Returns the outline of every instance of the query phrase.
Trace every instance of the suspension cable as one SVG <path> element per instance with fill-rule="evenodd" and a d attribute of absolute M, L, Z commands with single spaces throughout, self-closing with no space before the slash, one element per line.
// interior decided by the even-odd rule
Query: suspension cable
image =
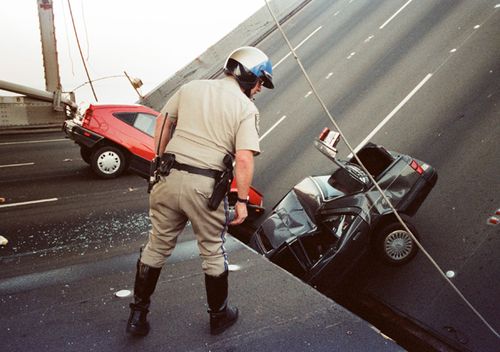
<path fill-rule="evenodd" d="M 291 52 L 318 101 L 347 146 L 351 153 L 380 193 L 391 209 L 392 212 L 420 249 L 443 278 L 474 313 L 493 333 L 499 339 L 500 335 L 476 309 L 466 298 L 450 279 L 446 275 L 429 253 L 424 248 L 405 223 L 379 185 L 364 165 L 353 148 L 351 146 L 334 118 L 319 95 L 314 85 L 310 79 L 307 73 L 289 40 L 282 28 L 269 4 L 268 0 L 264 0 L 269 11 L 277 27 L 287 44 Z"/>
<path fill-rule="evenodd" d="M 70 0 L 67 0 L 70 14 L 76 39 L 80 54 L 85 71 L 94 96 L 95 100 L 98 101 L 89 73 L 85 61 L 80 44 L 78 36 L 74 19 L 72 11 L 71 6 Z"/>

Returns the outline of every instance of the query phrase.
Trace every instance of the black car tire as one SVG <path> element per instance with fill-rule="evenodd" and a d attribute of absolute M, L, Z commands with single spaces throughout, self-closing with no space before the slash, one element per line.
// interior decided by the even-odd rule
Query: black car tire
<path fill-rule="evenodd" d="M 124 152 L 120 149 L 113 146 L 107 145 L 96 149 L 92 155 L 91 162 L 91 166 L 93 170 L 99 177 L 106 178 L 114 178 L 118 176 L 123 173 L 126 168 L 127 160 Z"/>
<path fill-rule="evenodd" d="M 82 158 L 82 160 L 88 164 L 92 163 L 91 162 L 92 150 L 86 147 L 82 146 L 80 146 L 80 154 Z"/>
<path fill-rule="evenodd" d="M 398 222 L 396 223 L 391 223 L 381 228 L 376 234 L 375 249 L 375 253 L 384 263 L 395 266 L 403 265 L 411 261 L 418 251 L 418 246 L 401 224 Z M 419 236 L 415 227 L 415 226 L 408 222 L 405 222 L 408 228 L 418 240 Z"/>

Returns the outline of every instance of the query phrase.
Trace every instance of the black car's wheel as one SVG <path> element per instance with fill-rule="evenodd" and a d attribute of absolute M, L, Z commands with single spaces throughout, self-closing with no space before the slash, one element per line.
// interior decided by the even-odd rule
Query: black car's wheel
<path fill-rule="evenodd" d="M 92 163 L 91 162 L 92 150 L 86 147 L 82 146 L 80 146 L 80 154 L 83 160 L 88 164 Z"/>
<path fill-rule="evenodd" d="M 113 146 L 108 145 L 99 148 L 92 154 L 91 163 L 92 168 L 97 175 L 103 178 L 114 178 L 122 174 L 126 167 L 127 162 L 126 157 L 123 151 L 118 148 Z"/>
<path fill-rule="evenodd" d="M 405 230 L 403 226 L 399 223 L 390 223 L 379 230 L 376 235 L 375 250 L 377 256 L 385 263 L 391 265 L 402 265 L 408 263 L 416 255 L 418 248 L 415 242 L 412 238 L 409 232 Z M 407 227 L 418 240 L 419 236 L 415 227 L 411 223 L 406 222 Z"/>

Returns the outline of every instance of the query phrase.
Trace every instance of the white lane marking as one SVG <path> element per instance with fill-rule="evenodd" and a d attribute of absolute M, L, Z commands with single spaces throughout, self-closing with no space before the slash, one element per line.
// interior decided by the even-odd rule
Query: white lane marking
<path fill-rule="evenodd" d="M 10 142 L 4 142 L 0 143 L 0 145 L 9 145 L 26 144 L 37 143 L 56 142 L 65 141 L 69 141 L 69 139 L 63 138 L 64 139 L 59 139 L 41 140 L 28 141 Z"/>
<path fill-rule="evenodd" d="M 450 50 L 450 53 L 453 53 L 457 51 L 457 50 L 458 49 L 454 48 Z"/>
<path fill-rule="evenodd" d="M 312 91 L 308 91 L 304 97 L 304 98 L 308 98 L 312 93 Z"/>
<path fill-rule="evenodd" d="M 395 108 L 389 113 L 363 141 L 353 150 L 357 153 L 377 132 L 397 113 L 417 92 L 433 75 L 429 73 Z M 351 152 L 347 158 L 349 159 L 353 156 Z"/>
<path fill-rule="evenodd" d="M 59 199 L 57 198 L 52 198 L 48 199 L 44 199 L 31 201 L 15 203 L 7 204 L 0 205 L 0 208 L 4 208 L 11 207 L 26 205 L 42 203 L 47 202 L 51 202 L 56 201 Z"/>
<path fill-rule="evenodd" d="M 284 115 L 266 132 L 259 138 L 259 141 L 261 141 L 275 128 L 288 116 Z"/>
<path fill-rule="evenodd" d="M 330 72 L 325 78 L 325 79 L 329 79 L 333 74 L 333 72 Z"/>
<path fill-rule="evenodd" d="M 368 43 L 372 39 L 374 38 L 374 35 L 371 35 L 365 39 L 364 42 L 364 43 Z"/>
<path fill-rule="evenodd" d="M 26 163 L 12 164 L 0 165 L 0 168 L 14 167 L 23 166 L 28 166 L 36 164 L 33 162 L 28 162 L 30 163 Z"/>
<path fill-rule="evenodd" d="M 396 17 L 408 4 L 412 2 L 412 0 L 410 0 L 406 3 L 397 11 L 382 25 L 378 28 L 380 29 L 383 29 L 386 25 Z"/>
<path fill-rule="evenodd" d="M 337 16 L 340 12 L 341 11 L 336 11 L 333 16 Z"/>
<path fill-rule="evenodd" d="M 500 8 L 500 4 L 496 4 L 494 8 Z"/>
<path fill-rule="evenodd" d="M 479 29 L 480 27 L 480 25 L 477 25 L 472 28 L 476 29 Z"/>
<path fill-rule="evenodd" d="M 356 55 L 356 52 L 354 52 L 350 53 L 350 54 L 347 58 L 347 60 L 351 59 L 352 57 Z"/>
<path fill-rule="evenodd" d="M 298 49 L 309 39 L 317 32 L 323 27 L 321 26 L 320 26 L 310 34 L 301 42 L 293 49 L 296 50 Z M 273 66 L 273 69 L 277 67 L 279 65 L 287 58 L 293 53 L 291 52 L 290 52 L 286 55 Z"/>

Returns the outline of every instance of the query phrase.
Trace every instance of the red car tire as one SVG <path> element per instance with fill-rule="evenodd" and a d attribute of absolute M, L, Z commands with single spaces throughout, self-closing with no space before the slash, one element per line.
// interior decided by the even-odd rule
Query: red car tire
<path fill-rule="evenodd" d="M 86 162 L 87 164 L 91 164 L 92 150 L 86 147 L 82 146 L 80 146 L 80 154 L 82 158 L 82 160 Z"/>
<path fill-rule="evenodd" d="M 125 153 L 120 149 L 114 146 L 106 145 L 96 149 L 92 155 L 91 160 L 91 166 L 93 170 L 99 177 L 104 178 L 114 178 L 119 176 L 126 170 L 127 166 L 127 161 Z"/>

